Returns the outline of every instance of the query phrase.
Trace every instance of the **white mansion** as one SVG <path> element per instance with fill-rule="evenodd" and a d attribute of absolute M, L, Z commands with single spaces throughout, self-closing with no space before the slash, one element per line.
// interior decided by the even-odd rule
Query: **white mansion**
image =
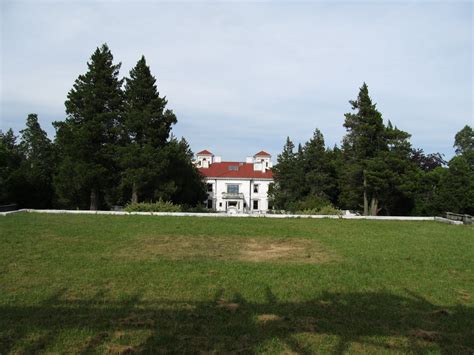
<path fill-rule="evenodd" d="M 256 154 L 252 157 L 247 157 L 245 162 L 223 162 L 219 156 L 215 156 L 207 150 L 203 150 L 196 154 L 197 157 L 195 162 L 206 182 L 208 194 L 207 207 L 224 212 L 245 212 L 249 213 L 256 212 L 265 212 L 269 209 L 268 190 L 271 183 L 273 183 L 271 155 L 263 151 Z"/>

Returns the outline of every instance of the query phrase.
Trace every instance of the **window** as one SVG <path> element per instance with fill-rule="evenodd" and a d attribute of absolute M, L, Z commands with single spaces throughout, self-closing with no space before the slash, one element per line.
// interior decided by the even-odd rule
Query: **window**
<path fill-rule="evenodd" d="M 213 184 L 209 183 L 207 185 L 207 190 L 208 192 L 212 192 L 213 190 Z"/>
<path fill-rule="evenodd" d="M 267 163 L 266 161 L 266 167 L 270 166 L 269 165 L 268 161 Z"/>
<path fill-rule="evenodd" d="M 231 171 L 238 171 L 239 167 L 237 166 L 228 166 L 228 170 Z"/>
<path fill-rule="evenodd" d="M 256 200 L 253 200 L 253 210 L 258 210 L 259 207 L 258 204 L 259 206 L 258 202 L 260 201 Z"/>
<path fill-rule="evenodd" d="M 208 209 L 212 209 L 213 207 L 213 202 L 210 198 L 208 201 L 207 199 L 207 207 Z"/>
<path fill-rule="evenodd" d="M 259 191 L 259 185 L 258 184 L 254 184 L 253 188 L 253 192 L 256 193 L 260 192 Z"/>
<path fill-rule="evenodd" d="M 239 193 L 239 185 L 235 184 L 228 184 L 227 187 L 227 193 Z"/>
<path fill-rule="evenodd" d="M 219 207 L 222 207 L 222 202 L 220 202 L 219 205 Z"/>

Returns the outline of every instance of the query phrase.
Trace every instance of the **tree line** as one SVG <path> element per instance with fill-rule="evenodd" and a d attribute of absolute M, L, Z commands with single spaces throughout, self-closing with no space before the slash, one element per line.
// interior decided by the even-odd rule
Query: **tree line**
<path fill-rule="evenodd" d="M 346 132 L 340 147 L 326 148 L 322 132 L 317 128 L 313 135 L 304 145 L 299 144 L 296 150 L 294 144 L 288 137 L 274 169 L 275 186 L 272 192 L 273 203 L 277 209 L 296 211 L 321 208 L 328 205 L 343 209 L 359 211 L 365 215 L 438 215 L 448 212 L 474 214 L 474 131 L 468 124 L 456 134 L 454 145 L 456 154 L 448 163 L 440 153 L 425 154 L 423 150 L 413 148 L 409 140 L 410 134 L 399 129 L 389 121 L 385 124 L 381 114 L 370 98 L 367 85 L 364 83 L 359 92 L 357 99 L 350 102 L 352 111 L 346 114 L 344 124 Z"/>
<path fill-rule="evenodd" d="M 133 202 L 162 200 L 184 205 L 194 206 L 206 198 L 205 187 L 200 174 L 192 162 L 193 154 L 185 138 L 179 140 L 171 134 L 172 126 L 177 123 L 176 115 L 167 106 L 166 97 L 161 97 L 157 89 L 156 82 L 143 55 L 127 78 L 119 79 L 120 63 L 114 64 L 111 50 L 105 44 L 95 50 L 87 64 L 87 72 L 78 76 L 68 94 L 65 104 L 67 116 L 65 120 L 52 123 L 57 134 L 52 142 L 40 125 L 36 114 L 28 115 L 25 129 L 20 131 L 20 137 L 16 137 L 11 129 L 0 133 L 0 204 L 17 203 L 20 207 L 43 208 L 102 209 Z"/>
<path fill-rule="evenodd" d="M 172 133 L 172 126 L 177 123 L 176 115 L 167 106 L 166 97 L 160 97 L 155 80 L 143 55 L 126 78 L 119 79 L 120 63 L 114 64 L 111 50 L 105 44 L 95 50 L 87 64 L 88 70 L 77 78 L 67 96 L 65 120 L 52 123 L 57 134 L 52 142 L 40 125 L 36 114 L 28 115 L 25 127 L 17 138 L 11 129 L 0 133 L 0 204 L 16 203 L 22 207 L 37 208 L 106 209 L 132 202 L 153 202 L 161 200 L 187 206 L 196 206 L 206 199 L 206 190 L 201 176 L 192 161 L 194 155 L 185 139 L 178 140 Z M 437 215 L 447 211 L 474 214 L 474 131 L 467 125 L 455 135 L 456 155 L 447 163 L 440 153 L 425 154 L 423 150 L 413 148 L 410 143 L 410 134 L 399 129 L 389 121 L 385 124 L 364 83 L 356 100 L 350 101 L 352 111 L 346 114 L 344 125 L 347 131 L 340 147 L 326 148 L 323 135 L 318 128 L 307 142 L 296 147 L 288 137 L 273 172 L 276 184 L 270 194 L 275 208 L 292 211 L 318 209 L 330 205 L 338 208 L 360 211 L 365 215 Z"/>

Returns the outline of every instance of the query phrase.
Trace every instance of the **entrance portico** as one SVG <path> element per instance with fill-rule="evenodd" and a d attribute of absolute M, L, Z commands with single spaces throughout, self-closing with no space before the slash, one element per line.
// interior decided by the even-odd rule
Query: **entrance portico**
<path fill-rule="evenodd" d="M 244 212 L 244 207 L 246 207 L 244 195 L 243 193 L 227 192 L 222 192 L 222 198 L 225 202 L 225 212 L 229 211 L 234 210 L 237 212 Z"/>

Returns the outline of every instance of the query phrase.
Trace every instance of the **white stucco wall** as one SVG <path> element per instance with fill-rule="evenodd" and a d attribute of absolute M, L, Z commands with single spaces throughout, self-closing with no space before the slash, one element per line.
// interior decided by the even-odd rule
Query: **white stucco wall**
<path fill-rule="evenodd" d="M 216 211 L 223 212 L 227 210 L 226 202 L 233 201 L 239 201 L 238 211 L 243 212 L 253 212 L 251 213 L 266 212 L 268 209 L 268 192 L 269 184 L 274 181 L 270 179 L 232 179 L 206 178 L 205 180 L 207 184 L 212 184 L 213 191 L 208 193 L 208 198 L 213 200 L 213 207 Z M 239 185 L 239 193 L 243 194 L 243 199 L 228 199 L 224 198 L 225 193 L 227 193 L 227 184 L 235 185 Z M 253 201 L 258 199 L 258 209 L 253 209 Z M 254 185 L 259 184 L 258 193 L 254 193 Z"/>

